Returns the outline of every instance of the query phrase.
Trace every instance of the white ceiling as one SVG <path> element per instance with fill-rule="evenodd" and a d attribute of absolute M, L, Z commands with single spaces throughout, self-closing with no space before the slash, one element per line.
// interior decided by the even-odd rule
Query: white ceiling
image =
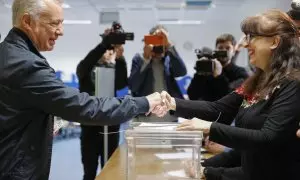
<path fill-rule="evenodd" d="M 185 60 L 190 73 L 192 73 L 194 64 L 195 55 L 193 49 L 202 47 L 203 46 L 214 47 L 214 41 L 216 37 L 222 33 L 231 33 L 238 38 L 242 35 L 240 28 L 240 22 L 246 17 L 271 8 L 279 8 L 285 11 L 289 10 L 291 0 L 212 0 L 214 6 L 207 8 L 201 8 L 193 9 L 189 8 L 166 10 L 155 10 L 156 5 L 166 4 L 170 7 L 179 6 L 185 0 L 64 0 L 71 8 L 64 10 L 64 16 L 65 20 L 90 20 L 93 24 L 85 25 L 64 25 L 64 36 L 58 39 L 54 52 L 43 53 L 56 69 L 63 67 L 65 72 L 66 70 L 74 71 L 79 60 L 83 58 L 90 49 L 100 42 L 99 34 L 111 24 L 100 25 L 99 20 L 99 15 L 101 11 L 106 11 L 118 8 L 124 8 L 119 11 L 121 23 L 126 31 L 135 33 L 135 41 L 126 43 L 125 50 L 125 56 L 128 61 L 129 70 L 131 66 L 131 59 L 136 52 L 141 52 L 143 44 L 141 40 L 153 25 L 157 24 L 159 19 L 174 19 L 203 21 L 204 23 L 200 25 L 168 25 L 167 27 L 170 33 L 170 37 L 177 49 Z M 11 10 L 3 5 L 6 4 L 11 4 L 14 0 L 0 0 L 0 32 L 4 38 L 11 27 Z"/>
<path fill-rule="evenodd" d="M 64 0 L 65 4 L 69 5 L 71 8 L 65 10 L 65 19 L 83 19 L 88 18 L 92 16 L 98 15 L 100 11 L 112 11 L 116 10 L 128 12 L 129 11 L 151 11 L 155 13 L 159 18 L 168 15 L 177 17 L 181 19 L 186 19 L 185 15 L 190 16 L 191 13 L 196 15 L 198 14 L 203 17 L 203 13 L 210 10 L 212 8 L 206 9 L 209 7 L 198 7 L 194 8 L 188 7 L 184 8 L 180 8 L 182 4 L 184 4 L 185 0 Z M 221 11 L 223 9 L 227 7 L 233 7 L 237 8 L 251 0 L 216 0 L 212 0 L 213 7 Z M 0 0 L 0 16 L 6 16 L 10 11 L 10 9 L 6 7 L 12 4 L 13 0 Z M 155 7 L 159 7 L 159 9 L 155 9 Z M 252 1 L 260 1 L 258 0 L 252 0 Z M 206 1 L 208 0 L 201 0 Z"/>

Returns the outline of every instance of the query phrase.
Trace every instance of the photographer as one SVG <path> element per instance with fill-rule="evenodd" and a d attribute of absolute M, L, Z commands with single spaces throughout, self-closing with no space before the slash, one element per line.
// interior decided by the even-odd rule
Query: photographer
<path fill-rule="evenodd" d="M 213 71 L 209 74 L 202 73 L 202 69 L 201 65 L 197 68 L 197 63 L 195 68 L 197 72 L 195 74 L 187 91 L 188 95 L 191 100 L 196 100 L 215 101 L 221 98 L 231 92 L 236 88 L 240 86 L 244 80 L 249 76 L 245 69 L 236 65 L 231 61 L 234 55 L 234 46 L 236 45 L 236 41 L 234 37 L 230 34 L 223 34 L 216 39 L 216 50 L 220 52 L 220 53 L 225 52 L 225 56 L 221 57 L 217 57 L 217 59 L 208 59 L 213 62 L 214 67 Z"/>
<path fill-rule="evenodd" d="M 296 0 L 293 0 L 291 3 L 291 8 L 287 13 L 293 20 L 294 22 L 297 26 L 298 30 L 300 30 L 300 2 Z M 300 129 L 299 129 L 296 134 L 300 139 Z M 300 126 L 300 123 L 299 124 Z"/>
<path fill-rule="evenodd" d="M 86 92 L 91 95 L 95 95 L 95 74 L 94 69 L 97 67 L 115 67 L 115 96 L 117 90 L 122 89 L 127 86 L 128 81 L 127 78 L 127 68 L 125 59 L 123 55 L 123 45 L 118 45 L 113 47 L 104 37 L 102 42 L 93 49 L 87 55 L 78 65 L 77 69 L 77 73 L 79 81 L 79 88 L 81 92 Z M 104 149 L 103 145 L 104 141 L 104 126 L 93 126 L 81 125 L 81 147 L 82 161 L 84 168 L 84 180 L 90 180 L 95 179 L 98 165 L 99 155 L 101 158 L 101 166 L 104 167 Z M 118 146 L 119 138 L 119 133 L 112 133 L 108 135 L 108 159 Z M 108 126 L 108 133 L 113 132 L 118 132 L 120 125 L 116 125 L 112 126 Z M 108 35 L 110 30 L 108 30 L 104 33 Z M 106 88 L 104 85 L 102 88 Z"/>
<path fill-rule="evenodd" d="M 150 34 L 154 38 L 158 36 L 162 37 L 165 42 L 164 46 L 153 46 L 153 44 L 148 44 L 144 38 L 145 45 L 143 54 L 137 54 L 133 57 L 132 64 L 131 73 L 129 79 L 129 87 L 131 91 L 133 96 L 138 97 L 153 93 L 154 92 L 160 92 L 164 90 L 168 92 L 174 96 L 179 98 L 183 98 L 175 78 L 186 75 L 187 71 L 186 67 L 183 61 L 177 52 L 174 46 L 172 46 L 169 40 L 167 31 L 162 25 L 158 25 L 150 30 Z M 167 122 L 177 121 L 177 119 L 169 114 L 162 120 Z M 161 121 L 161 120 L 151 115 L 147 117 L 147 121 Z M 138 121 L 145 121 L 144 117 L 140 116 Z"/>

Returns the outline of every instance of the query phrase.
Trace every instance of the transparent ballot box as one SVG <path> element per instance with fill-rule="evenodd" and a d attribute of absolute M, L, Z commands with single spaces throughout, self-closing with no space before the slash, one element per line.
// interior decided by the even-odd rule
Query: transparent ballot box
<path fill-rule="evenodd" d="M 172 179 L 177 180 L 196 179 L 200 179 L 201 175 L 201 149 L 203 134 L 201 131 L 176 131 L 177 123 L 145 123 L 137 122 L 131 124 L 128 130 L 126 130 L 125 135 L 127 146 L 127 180 L 155 180 Z"/>

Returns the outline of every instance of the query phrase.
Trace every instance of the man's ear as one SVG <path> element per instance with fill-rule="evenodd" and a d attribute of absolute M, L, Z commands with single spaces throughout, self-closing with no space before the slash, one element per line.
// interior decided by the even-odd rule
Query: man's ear
<path fill-rule="evenodd" d="M 27 29 L 27 30 L 31 28 L 32 22 L 33 24 L 31 16 L 27 13 L 26 13 L 22 16 L 21 20 L 20 24 L 21 24 L 23 28 Z"/>
<path fill-rule="evenodd" d="M 273 50 L 277 48 L 280 42 L 280 40 L 281 40 L 279 36 L 275 36 L 273 39 L 272 45 L 271 45 L 270 49 Z"/>

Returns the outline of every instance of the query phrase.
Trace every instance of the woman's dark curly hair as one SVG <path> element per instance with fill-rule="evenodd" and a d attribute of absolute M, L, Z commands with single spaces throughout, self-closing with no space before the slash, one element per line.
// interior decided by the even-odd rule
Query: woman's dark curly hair
<path fill-rule="evenodd" d="M 280 41 L 278 47 L 273 50 L 271 58 L 271 72 L 264 72 L 262 69 L 256 68 L 254 75 L 248 78 L 244 83 L 245 93 L 255 95 L 258 100 L 263 100 L 266 96 L 271 94 L 273 90 L 276 86 L 281 84 L 285 80 L 296 80 L 300 81 L 300 47 L 299 32 L 296 26 L 291 18 L 285 13 L 279 10 L 273 9 L 264 13 L 254 16 L 246 18 L 241 24 L 242 31 L 246 34 L 255 35 L 268 36 L 268 37 L 277 35 L 280 37 Z"/>

